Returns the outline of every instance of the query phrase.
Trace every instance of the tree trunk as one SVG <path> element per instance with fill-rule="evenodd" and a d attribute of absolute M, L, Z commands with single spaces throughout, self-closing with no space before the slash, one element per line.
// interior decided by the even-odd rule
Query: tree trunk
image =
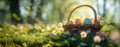
<path fill-rule="evenodd" d="M 104 0 L 103 9 L 103 17 L 105 17 L 106 13 L 106 0 Z"/>
<path fill-rule="evenodd" d="M 99 15 L 101 15 L 99 5 L 100 5 L 98 0 L 96 0 L 97 4 L 97 10 Z"/>
<path fill-rule="evenodd" d="M 30 6 L 30 11 L 28 12 L 30 12 L 28 17 L 27 18 L 27 23 L 31 24 L 35 24 L 36 22 L 34 18 L 33 17 L 32 18 L 33 14 L 34 9 L 33 11 L 34 0 L 30 0 L 31 5 Z"/>
<path fill-rule="evenodd" d="M 19 4 L 19 0 L 11 0 L 10 3 L 10 7 L 11 15 L 11 19 L 13 24 L 23 23 L 23 19 L 20 13 Z"/>
<path fill-rule="evenodd" d="M 40 3 L 40 7 L 38 7 L 37 15 L 36 18 L 38 18 L 42 21 L 43 20 L 42 17 L 43 7 L 45 3 L 45 0 L 41 0 Z"/>
<path fill-rule="evenodd" d="M 32 15 L 33 7 L 34 0 L 30 0 L 31 5 L 30 6 L 30 10 L 31 8 L 30 12 Z"/>
<path fill-rule="evenodd" d="M 59 12 L 59 20 L 61 23 L 64 17 L 64 14 L 61 9 L 62 8 L 58 8 Z"/>

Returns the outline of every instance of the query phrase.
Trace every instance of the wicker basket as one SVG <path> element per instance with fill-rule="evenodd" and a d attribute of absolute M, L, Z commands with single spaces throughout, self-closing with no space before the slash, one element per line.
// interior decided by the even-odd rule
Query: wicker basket
<path fill-rule="evenodd" d="M 74 32 L 83 31 L 85 31 L 89 29 L 93 32 L 99 32 L 102 26 L 101 24 L 100 26 L 100 23 L 97 19 L 97 15 L 95 10 L 92 6 L 88 5 L 81 5 L 76 7 L 70 12 L 70 13 L 68 17 L 67 21 L 70 21 L 70 18 L 73 12 L 77 9 L 81 7 L 88 7 L 92 9 L 94 13 L 94 17 L 95 21 L 94 19 L 94 24 L 75 24 L 63 25 L 63 27 L 64 31 L 68 31 L 72 34 L 74 34 Z"/>

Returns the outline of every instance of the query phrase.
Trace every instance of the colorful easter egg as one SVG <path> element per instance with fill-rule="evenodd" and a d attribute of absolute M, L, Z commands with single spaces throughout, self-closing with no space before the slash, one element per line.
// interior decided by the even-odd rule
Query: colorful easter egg
<path fill-rule="evenodd" d="M 75 22 L 75 24 L 81 24 L 81 20 L 80 19 L 76 19 Z"/>
<path fill-rule="evenodd" d="M 92 24 L 91 20 L 89 18 L 85 18 L 84 24 Z"/>

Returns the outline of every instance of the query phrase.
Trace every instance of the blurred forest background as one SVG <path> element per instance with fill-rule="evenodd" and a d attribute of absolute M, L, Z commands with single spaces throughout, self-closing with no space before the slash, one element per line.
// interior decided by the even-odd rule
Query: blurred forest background
<path fill-rule="evenodd" d="M 96 45 L 97 43 L 97 46 L 100 45 L 102 47 L 102 46 L 107 47 L 120 47 L 120 0 L 0 0 L 0 47 L 36 47 L 34 46 L 43 47 L 62 47 L 79 46 L 81 46 L 80 43 L 85 42 L 87 42 L 84 44 L 88 44 L 88 46 L 92 45 Z M 90 38 L 94 36 L 88 36 L 86 39 L 82 39 L 78 36 L 80 36 L 80 34 L 76 34 L 72 37 L 71 37 L 68 32 L 66 36 L 62 27 L 62 26 L 67 20 L 69 13 L 76 7 L 82 5 L 90 5 L 95 8 L 95 9 L 97 13 L 97 18 L 102 26 L 100 32 L 107 34 L 107 40 L 109 42 L 98 43 L 93 42 L 87 38 Z M 94 16 L 92 10 L 86 7 L 82 7 L 82 8 L 77 9 L 72 15 L 71 19 L 74 20 L 77 18 L 80 18 L 82 21 L 83 22 L 85 18 L 90 18 L 90 19 L 94 18 Z M 110 36 L 109 37 L 110 32 L 116 32 L 114 33 Z M 112 35 L 112 39 L 110 38 Z M 91 46 L 91 47 L 95 47 L 93 46 Z M 114 37 L 117 36 L 116 38 Z M 116 34 L 118 35 L 115 35 Z M 106 45 L 103 45 L 104 44 Z M 106 46 L 107 45 L 109 46 Z"/>
<path fill-rule="evenodd" d="M 120 15 L 119 17 L 120 13 L 119 14 L 120 10 L 120 0 L 59 0 L 61 1 L 55 0 L 0 0 L 0 24 L 7 23 L 11 23 L 15 24 L 22 23 L 27 23 L 34 24 L 39 22 L 40 23 L 46 24 L 55 23 L 63 22 L 64 19 L 65 21 L 67 17 L 71 10 L 77 6 L 84 4 L 87 4 L 93 6 L 96 10 L 98 14 L 101 18 L 101 19 L 105 19 L 103 20 L 108 19 L 110 23 L 111 20 L 113 23 L 117 23 L 120 22 Z M 82 13 L 81 14 L 82 10 L 84 10 L 84 8 L 82 8 L 78 11 L 81 11 L 81 12 L 77 13 L 79 12 L 75 12 L 75 14 L 73 15 L 76 15 L 81 18 L 80 16 L 82 16 L 82 17 L 86 15 L 87 14 Z M 88 12 L 87 15 L 92 15 L 91 10 L 90 12 L 88 9 L 84 11 L 87 11 Z M 74 17 L 76 16 L 72 16 Z"/>

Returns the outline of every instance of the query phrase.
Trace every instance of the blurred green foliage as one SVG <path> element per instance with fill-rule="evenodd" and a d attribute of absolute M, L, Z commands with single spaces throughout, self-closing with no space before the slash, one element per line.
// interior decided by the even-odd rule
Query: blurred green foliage
<path fill-rule="evenodd" d="M 29 25 L 31 24 L 19 24 L 16 26 L 12 24 L 6 24 L 2 26 L 4 27 L 0 28 L 0 45 L 1 47 L 4 46 L 2 47 L 6 46 L 5 47 L 9 46 L 16 47 L 31 47 L 29 46 L 33 47 L 37 46 L 44 47 L 49 47 L 47 46 L 51 47 L 55 47 L 53 46 L 58 47 L 62 47 L 66 46 L 64 47 L 76 46 L 80 46 L 80 42 L 84 42 L 88 44 L 87 45 L 91 46 L 91 47 L 93 46 L 94 47 L 95 45 L 106 46 L 110 47 L 111 45 L 111 47 L 118 46 L 120 45 L 119 43 L 117 44 L 115 44 L 111 42 L 104 42 L 99 44 L 92 42 L 94 41 L 89 41 L 92 40 L 93 37 L 91 36 L 95 36 L 91 33 L 92 34 L 88 34 L 87 38 L 84 39 L 80 38 L 80 37 L 79 33 L 77 33 L 74 35 L 73 36 L 74 37 L 78 40 L 75 41 L 70 39 L 72 36 L 66 35 L 64 36 L 63 37 L 64 31 L 62 27 L 63 24 L 61 23 L 57 24 L 54 24 L 50 25 L 42 26 L 39 24 Z M 111 31 L 113 30 L 117 30 L 120 28 L 115 26 L 114 26 L 110 24 L 106 24 L 108 25 L 103 25 L 101 32 L 103 32 L 107 34 L 108 34 L 110 33 L 106 33 Z M 112 29 L 109 29 L 110 28 Z"/>
<path fill-rule="evenodd" d="M 94 47 L 95 45 L 99 45 L 103 47 L 116 47 L 116 46 L 120 47 L 120 43 L 117 44 L 113 42 L 110 42 L 96 43 L 93 42 L 91 38 L 93 38 L 93 35 L 89 34 L 87 38 L 83 39 L 78 36 L 80 36 L 77 32 L 76 34 L 72 36 L 68 35 L 64 35 L 64 31 L 62 27 L 63 24 L 65 24 L 67 18 L 71 10 L 77 6 L 81 5 L 86 4 L 93 6 L 96 10 L 100 18 L 100 24 L 103 25 L 101 30 L 99 31 L 108 35 L 113 30 L 118 30 L 120 33 L 120 19 L 119 15 L 120 5 L 120 1 L 118 0 L 107 0 L 105 3 L 105 0 L 103 1 L 99 0 L 19 0 L 20 9 L 21 13 L 20 17 L 16 14 L 15 13 L 11 13 L 10 9 L 10 5 L 11 1 L 7 0 L 0 0 L 0 47 L 38 47 L 68 47 L 73 46 L 80 47 L 80 42 L 84 42 L 88 44 L 88 46 Z M 85 17 L 86 18 L 92 16 L 93 13 L 86 8 L 83 8 L 85 7 L 79 9 L 74 12 L 72 17 L 70 18 L 73 19 L 80 18 L 82 21 L 83 22 Z M 12 24 L 11 19 L 12 15 L 15 19 L 16 20 L 23 20 L 24 23 L 22 24 L 15 24 L 17 25 Z M 76 41 L 72 40 L 71 41 L 71 37 L 75 37 L 77 39 Z M 99 3 L 102 2 L 104 3 Z M 23 19 L 20 18 L 22 17 Z M 105 4 L 105 8 L 104 6 Z M 105 16 L 104 14 L 105 12 Z M 62 23 L 59 23 L 60 22 Z M 91 40 L 88 40 L 89 39 Z"/>

